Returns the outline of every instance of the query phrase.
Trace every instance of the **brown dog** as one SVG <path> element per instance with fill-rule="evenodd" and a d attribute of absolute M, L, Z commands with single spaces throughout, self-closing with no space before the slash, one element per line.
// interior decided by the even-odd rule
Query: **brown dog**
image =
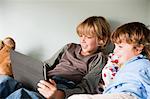
<path fill-rule="evenodd" d="M 0 45 L 1 49 L 0 50 L 0 74 L 2 75 L 6 75 L 13 76 L 11 64 L 10 55 L 10 50 L 13 49 L 13 51 L 15 47 L 15 43 L 13 39 L 9 37 L 9 39 L 7 36 L 7 38 L 6 37 Z M 7 39 L 7 43 L 6 40 L 6 38 Z"/>

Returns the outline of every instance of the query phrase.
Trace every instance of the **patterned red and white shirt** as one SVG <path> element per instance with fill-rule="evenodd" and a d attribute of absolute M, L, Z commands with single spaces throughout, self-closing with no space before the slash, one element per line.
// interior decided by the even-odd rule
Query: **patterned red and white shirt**
<path fill-rule="evenodd" d="M 109 53 L 108 61 L 104 68 L 103 67 L 102 74 L 102 78 L 104 82 L 104 87 L 108 86 L 113 80 L 115 76 L 115 75 L 119 69 L 118 60 L 118 58 L 115 54 L 111 53 L 110 55 Z"/>

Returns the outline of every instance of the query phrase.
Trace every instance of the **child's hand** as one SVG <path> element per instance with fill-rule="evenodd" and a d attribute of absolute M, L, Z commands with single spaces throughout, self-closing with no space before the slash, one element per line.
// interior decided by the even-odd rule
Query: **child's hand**
<path fill-rule="evenodd" d="M 38 90 L 40 94 L 42 94 L 45 98 L 50 99 L 54 96 L 55 96 L 55 94 L 57 91 L 56 82 L 55 84 L 54 80 L 49 79 L 49 82 L 48 82 L 44 80 L 40 80 L 40 82 L 36 85 L 40 88 L 36 89 Z"/>
<path fill-rule="evenodd" d="M 118 57 L 112 53 L 111 53 L 108 58 L 108 61 L 104 68 L 103 67 L 102 74 L 102 78 L 104 82 L 105 86 L 105 87 L 109 85 L 113 80 L 115 76 L 115 75 L 119 69 L 118 61 Z"/>

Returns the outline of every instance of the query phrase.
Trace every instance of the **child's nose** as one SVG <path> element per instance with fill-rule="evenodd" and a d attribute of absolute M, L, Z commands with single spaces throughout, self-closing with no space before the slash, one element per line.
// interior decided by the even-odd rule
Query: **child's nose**
<path fill-rule="evenodd" d="M 117 48 L 116 46 L 113 51 L 114 53 L 115 54 L 116 54 L 118 49 Z"/>
<path fill-rule="evenodd" d="M 82 41 L 85 41 L 85 36 L 83 34 L 82 39 Z"/>

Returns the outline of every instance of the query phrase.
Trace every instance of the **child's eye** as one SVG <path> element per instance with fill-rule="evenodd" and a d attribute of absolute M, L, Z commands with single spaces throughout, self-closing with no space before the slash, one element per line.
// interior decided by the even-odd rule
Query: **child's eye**
<path fill-rule="evenodd" d="M 94 37 L 88 36 L 86 37 L 89 39 L 93 38 Z"/>
<path fill-rule="evenodd" d="M 123 46 L 119 46 L 119 48 L 123 48 Z"/>
<path fill-rule="evenodd" d="M 82 37 L 84 35 L 80 34 L 79 33 L 79 37 Z"/>

